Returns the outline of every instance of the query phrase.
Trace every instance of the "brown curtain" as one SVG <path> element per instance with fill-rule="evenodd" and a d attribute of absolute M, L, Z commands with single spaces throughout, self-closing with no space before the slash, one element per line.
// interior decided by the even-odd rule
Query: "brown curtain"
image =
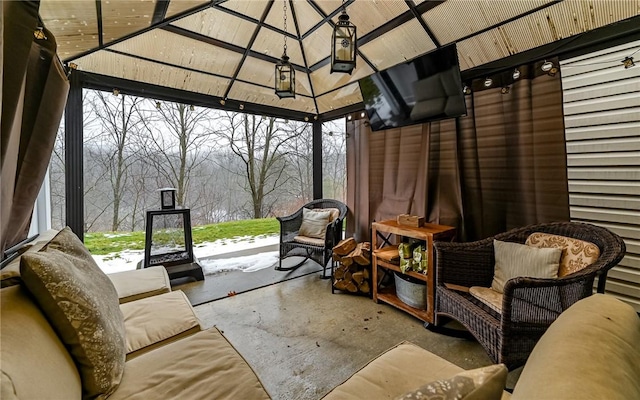
<path fill-rule="evenodd" d="M 365 241 L 369 240 L 369 226 L 370 222 L 369 201 L 370 196 L 369 183 L 369 139 L 371 136 L 371 130 L 365 125 L 363 120 L 358 120 L 347 124 L 346 139 L 347 183 L 347 190 L 346 197 L 349 212 L 346 219 L 346 228 L 347 236 L 352 236 L 358 241 Z"/>
<path fill-rule="evenodd" d="M 394 217 L 402 212 L 425 216 L 428 222 L 454 226 L 458 229 L 459 240 L 475 240 L 531 223 L 569 220 L 562 94 L 559 72 L 554 76 L 543 74 L 539 63 L 520 67 L 521 78 L 512 85 L 511 71 L 493 77 L 493 88 L 484 88 L 484 79 L 472 82 L 473 93 L 467 96 L 467 117 L 377 132 L 371 132 L 364 120 L 347 123 L 348 183 L 348 206 L 354 212 L 352 224 L 347 224 L 347 235 L 353 234 L 357 240 L 369 240 L 370 222 Z M 503 82 L 509 82 L 509 92 L 503 93 Z"/>
<path fill-rule="evenodd" d="M 543 62 L 519 67 L 521 77 L 512 84 L 511 71 L 491 77 L 495 85 L 486 90 L 483 79 L 472 82 L 472 95 L 467 96 L 467 116 L 458 120 L 458 151 L 463 213 L 459 236 L 466 241 L 486 237 L 517 227 L 535 223 L 569 220 L 569 211 L 566 154 L 561 80 L 559 71 L 553 76 L 546 75 L 540 68 Z M 553 63 L 558 66 L 558 60 L 554 58 Z"/>
<path fill-rule="evenodd" d="M 347 201 L 354 216 L 347 221 L 347 233 L 354 236 L 359 241 L 370 240 L 370 222 L 392 218 L 401 213 L 425 215 L 427 208 L 427 181 L 425 173 L 427 169 L 429 144 L 428 125 L 417 125 L 379 132 L 371 132 L 366 121 L 360 120 L 348 125 L 347 135 Z"/>
<path fill-rule="evenodd" d="M 53 35 L 44 28 L 45 39 L 35 39 L 34 32 L 38 26 L 38 2 L 2 2 L 3 53 L 1 148 L 1 214 L 0 251 L 23 240 L 27 235 L 34 203 L 45 175 L 50 158 L 56 134 L 65 105 L 69 87 L 65 72 L 55 52 L 56 44 Z M 7 57 L 9 48 L 11 57 Z"/>

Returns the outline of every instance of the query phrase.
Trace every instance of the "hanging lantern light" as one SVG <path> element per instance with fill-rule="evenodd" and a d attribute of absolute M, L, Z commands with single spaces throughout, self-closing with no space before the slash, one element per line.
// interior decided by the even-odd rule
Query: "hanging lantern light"
<path fill-rule="evenodd" d="M 275 93 L 280 99 L 285 98 L 295 98 L 295 71 L 290 63 L 286 52 L 287 50 L 287 38 L 286 34 L 287 28 L 286 0 L 284 0 L 284 5 L 283 9 L 284 15 L 284 32 L 285 30 L 283 53 L 281 60 L 275 65 Z"/>
<path fill-rule="evenodd" d="M 336 72 L 342 72 L 351 74 L 356 65 L 356 55 L 357 45 L 356 26 L 350 22 L 344 6 L 344 0 L 343 1 L 343 7 L 341 15 L 339 17 L 338 22 L 334 27 L 332 38 L 331 59 L 331 73 Z"/>
<path fill-rule="evenodd" d="M 289 62 L 289 57 L 284 53 L 281 60 L 276 64 L 275 71 L 275 92 L 279 98 L 295 98 L 295 72 L 290 63 Z"/>

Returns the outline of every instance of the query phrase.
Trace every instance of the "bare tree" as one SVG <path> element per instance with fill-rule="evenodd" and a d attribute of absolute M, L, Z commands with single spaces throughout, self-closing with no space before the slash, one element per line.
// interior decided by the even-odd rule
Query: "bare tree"
<path fill-rule="evenodd" d="M 57 134 L 51 159 L 49 165 L 49 174 L 51 195 L 52 227 L 58 230 L 66 225 L 66 213 L 65 162 L 65 119 L 62 118 Z M 91 131 L 96 125 L 98 118 L 93 112 L 92 107 L 83 107 L 83 122 L 87 131 Z M 92 175 L 96 175 L 92 163 L 87 168 L 93 173 L 85 174 L 85 200 L 91 198 L 92 190 L 96 186 L 97 179 L 91 179 Z M 84 138 L 85 145 L 92 140 Z M 89 214 L 94 211 L 92 207 L 89 207 Z M 92 96 L 91 90 L 85 98 Z M 85 206 L 85 214 L 88 210 Z M 89 219 L 95 219 L 91 215 Z"/>
<path fill-rule="evenodd" d="M 346 194 L 346 133 L 345 118 L 326 122 L 323 123 L 323 186 L 325 197 L 336 199 L 344 202 Z"/>
<path fill-rule="evenodd" d="M 130 217 L 130 227 L 131 231 L 144 228 L 145 220 L 145 216 L 144 211 L 147 207 L 149 200 L 155 192 L 155 187 L 150 186 L 148 181 L 153 181 L 155 177 L 144 158 L 140 157 L 135 160 L 130 167 L 130 183 L 127 189 L 127 195 L 129 199 Z"/>
<path fill-rule="evenodd" d="M 240 113 L 226 112 L 224 119 L 220 121 L 221 129 L 215 130 L 216 134 L 231 150 L 234 155 L 240 160 L 243 167 L 244 189 L 250 196 L 250 218 L 262 218 L 271 214 L 274 203 L 278 201 L 278 197 L 273 195 L 286 181 L 287 177 L 284 173 L 287 163 L 288 150 L 287 143 L 302 135 L 305 130 L 305 124 L 296 124 L 279 121 L 272 117 L 264 117 Z"/>
<path fill-rule="evenodd" d="M 283 212 L 293 211 L 312 199 L 313 195 L 313 150 L 311 145 L 312 141 L 312 130 L 310 124 L 305 124 L 302 128 L 303 130 L 300 136 L 296 137 L 287 143 L 288 155 L 288 164 L 287 172 L 289 184 L 288 187 L 288 194 L 297 201 L 285 208 Z"/>
<path fill-rule="evenodd" d="M 245 168 L 239 158 L 232 152 L 227 145 L 217 150 L 213 158 L 217 170 L 216 183 L 216 195 L 217 203 L 214 217 L 219 221 L 235 220 L 249 217 L 250 213 L 246 211 L 245 205 L 249 203 L 248 198 L 248 193 L 245 189 Z"/>
<path fill-rule="evenodd" d="M 51 208 L 51 224 L 53 229 L 60 229 L 64 227 L 66 223 L 65 218 L 65 209 L 66 205 L 65 198 L 65 164 L 64 119 L 63 118 L 57 134 L 49 167 L 50 192 Z"/>
<path fill-rule="evenodd" d="M 310 124 L 200 108 L 182 104 L 162 103 L 157 107 L 155 101 L 127 96 L 113 96 L 108 93 L 87 91 L 85 113 L 84 163 L 85 193 L 85 227 L 86 231 L 103 230 L 141 229 L 144 225 L 144 211 L 157 205 L 156 188 L 173 185 L 177 190 L 177 204 L 191 207 L 193 224 L 205 224 L 244 218 L 260 218 L 280 214 L 312 198 L 312 156 Z M 64 223 L 64 143 L 62 134 L 56 143 L 51 165 L 52 204 L 58 215 L 59 225 Z M 338 137 L 324 137 L 330 142 L 325 147 L 324 164 L 325 183 L 339 191 L 341 150 Z"/>
<path fill-rule="evenodd" d="M 108 173 L 108 179 L 110 186 L 112 203 L 111 230 L 115 231 L 119 230 L 121 224 L 129 215 L 121 215 L 122 206 L 129 177 L 130 167 L 137 156 L 136 148 L 139 146 L 140 132 L 143 126 L 142 119 L 138 110 L 138 105 L 145 99 L 122 94 L 117 97 L 100 91 L 94 91 L 94 96 L 90 97 L 88 102 L 93 112 L 97 116 L 101 129 L 99 133 L 91 138 L 95 145 L 99 146 L 96 158 L 102 161 L 105 169 Z"/>
<path fill-rule="evenodd" d="M 180 205 L 186 205 L 193 173 L 201 164 L 206 162 L 215 144 L 211 140 L 209 125 L 217 119 L 210 109 L 169 102 L 156 102 L 156 110 L 148 113 L 145 119 L 145 125 L 149 140 L 145 147 L 146 159 L 158 172 L 159 185 L 170 185 L 176 188 L 176 202 Z M 154 117 L 147 117 L 151 112 Z"/>

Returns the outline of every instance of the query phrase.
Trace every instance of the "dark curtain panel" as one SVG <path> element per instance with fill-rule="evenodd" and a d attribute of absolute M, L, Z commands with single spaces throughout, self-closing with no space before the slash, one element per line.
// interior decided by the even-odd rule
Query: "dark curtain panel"
<path fill-rule="evenodd" d="M 425 215 L 427 210 L 427 171 L 429 139 L 426 125 L 417 125 L 379 132 L 371 132 L 366 121 L 356 121 L 348 125 L 347 153 L 348 157 L 347 190 L 349 194 L 347 200 L 353 213 L 353 228 L 348 222 L 347 235 L 353 234 L 357 241 L 370 240 L 370 222 L 394 218 L 399 214 L 406 213 Z"/>
<path fill-rule="evenodd" d="M 369 140 L 371 131 L 365 124 L 365 120 L 357 120 L 347 124 L 346 137 L 347 179 L 347 201 L 349 212 L 346 219 L 346 233 L 347 237 L 353 236 L 358 241 L 365 241 L 369 240 L 370 219 L 369 204 L 370 193 L 369 186 Z"/>
<path fill-rule="evenodd" d="M 45 175 L 68 92 L 69 84 L 64 70 L 55 53 L 56 47 L 54 36 L 44 28 L 45 39 L 36 39 L 33 32 L 38 26 L 38 2 L 3 2 L 3 54 L 11 49 L 11 57 L 3 57 L 2 124 L 2 188 L 0 249 L 4 249 L 24 239 L 27 235 L 34 203 Z"/>
<path fill-rule="evenodd" d="M 463 211 L 459 166 L 457 154 L 458 149 L 456 125 L 455 119 L 428 124 L 430 137 L 429 158 L 427 177 L 428 187 L 426 205 L 426 221 L 433 223 L 461 228 Z"/>
<path fill-rule="evenodd" d="M 486 237 L 517 227 L 535 223 L 569 220 L 569 211 L 562 92 L 560 74 L 550 76 L 540 70 L 541 63 L 520 67 L 521 77 L 504 93 L 502 81 L 510 83 L 511 70 L 507 72 L 508 76 L 501 75 L 491 76 L 494 84 L 491 88 L 484 88 L 484 79 L 472 82 L 472 95 L 467 96 L 468 115 L 458 120 L 457 141 L 462 201 L 462 222 L 459 233 L 462 240 L 474 240 Z"/>
<path fill-rule="evenodd" d="M 511 71 L 491 77 L 495 85 L 485 89 L 484 79 L 472 82 L 473 94 L 466 96 L 468 115 L 461 118 L 376 132 L 371 132 L 365 121 L 352 121 L 347 124 L 348 194 L 347 202 L 354 215 L 347 227 L 347 235 L 354 234 L 357 240 L 368 240 L 371 221 L 392 218 L 401 213 L 425 216 L 428 222 L 457 227 L 459 240 L 468 241 L 486 237 L 520 226 L 541 222 L 569 220 L 569 215 L 563 111 L 560 75 L 550 76 L 542 72 L 539 63 L 520 68 L 521 78 L 512 85 Z M 509 91 L 503 90 L 503 82 L 509 82 Z"/>

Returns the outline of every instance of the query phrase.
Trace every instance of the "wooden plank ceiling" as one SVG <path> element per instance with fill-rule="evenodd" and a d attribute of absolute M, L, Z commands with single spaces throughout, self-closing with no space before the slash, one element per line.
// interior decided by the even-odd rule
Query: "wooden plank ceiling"
<path fill-rule="evenodd" d="M 56 36 L 59 56 L 64 63 L 74 62 L 82 71 L 213 96 L 217 99 L 294 111 L 313 117 L 359 104 L 362 100 L 357 82 L 361 78 L 454 42 L 458 44 L 458 54 L 462 71 L 565 38 L 636 16 L 640 14 L 640 0 L 344 0 L 85 0 L 41 0 L 40 13 L 44 26 Z M 359 47 L 356 70 L 351 74 L 330 73 L 329 58 L 332 29 L 341 11 L 345 6 L 351 20 L 357 26 Z M 296 69 L 296 99 L 278 99 L 273 90 L 274 66 L 282 54 L 285 35 L 287 39 L 287 52 Z M 283 29 L 285 3 L 287 30 Z"/>

